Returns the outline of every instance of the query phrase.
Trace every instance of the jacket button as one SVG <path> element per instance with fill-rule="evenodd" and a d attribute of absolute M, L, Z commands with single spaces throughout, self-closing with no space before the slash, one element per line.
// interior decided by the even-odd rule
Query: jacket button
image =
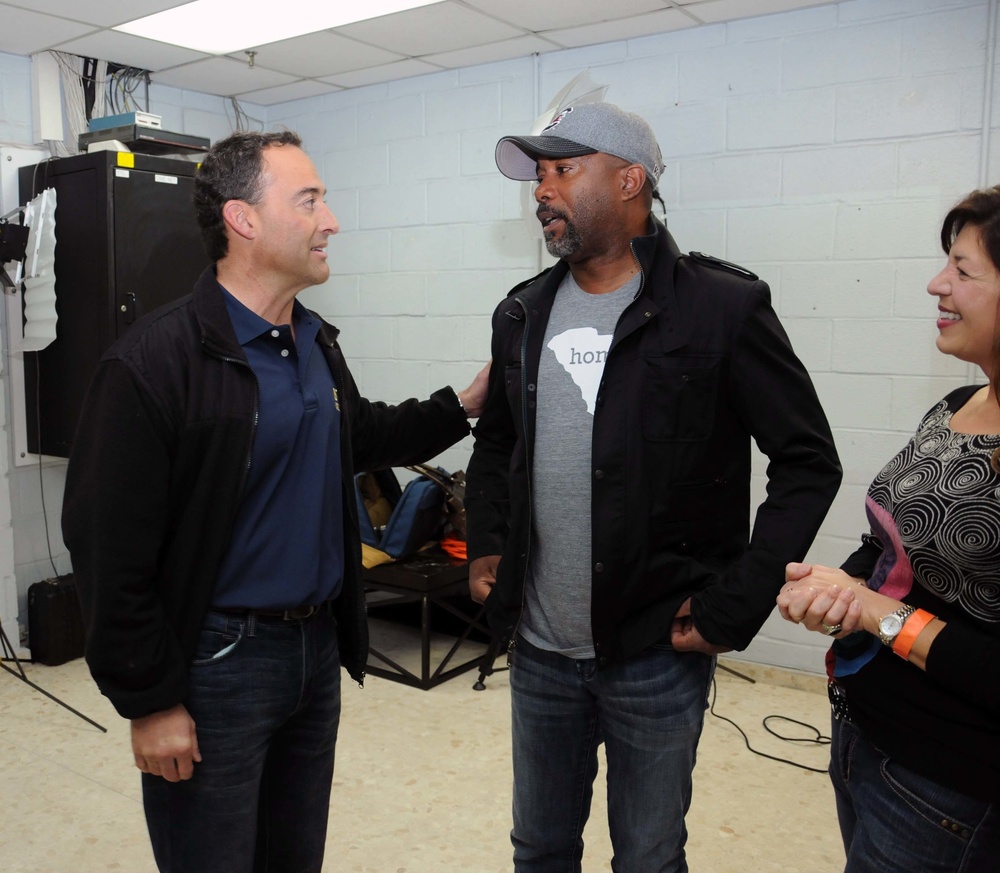
<path fill-rule="evenodd" d="M 536 387 L 534 383 L 529 383 L 527 386 L 527 390 L 530 392 L 534 392 Z"/>
<path fill-rule="evenodd" d="M 594 474 L 596 479 L 601 480 L 604 478 L 605 474 L 603 470 L 597 469 Z"/>
<path fill-rule="evenodd" d="M 603 563 L 599 562 L 595 564 L 594 568 L 597 573 L 601 573 L 604 571 L 604 567 Z"/>
<path fill-rule="evenodd" d="M 533 400 L 528 402 L 528 407 L 530 408 L 534 408 L 535 406 L 535 400 L 534 402 Z"/>
<path fill-rule="evenodd" d="M 598 660 L 598 665 L 601 667 L 605 667 L 608 665 L 609 661 L 607 657 L 600 657 Z"/>

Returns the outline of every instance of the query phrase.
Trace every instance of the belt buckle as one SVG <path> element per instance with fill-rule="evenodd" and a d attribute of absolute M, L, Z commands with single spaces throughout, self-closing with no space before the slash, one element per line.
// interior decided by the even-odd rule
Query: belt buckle
<path fill-rule="evenodd" d="M 301 620 L 309 618 L 316 614 L 320 610 L 320 605 L 303 605 L 284 611 L 283 620 Z"/>

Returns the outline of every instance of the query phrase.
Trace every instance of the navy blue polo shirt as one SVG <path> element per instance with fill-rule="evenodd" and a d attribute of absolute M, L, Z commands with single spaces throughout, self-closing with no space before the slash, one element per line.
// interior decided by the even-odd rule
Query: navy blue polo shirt
<path fill-rule="evenodd" d="M 223 289 L 233 328 L 258 382 L 258 411 L 248 474 L 227 554 L 222 562 L 212 599 L 214 607 L 280 609 L 323 602 L 338 595 L 343 579 L 344 557 L 342 476 L 340 452 L 340 410 L 335 382 L 317 340 L 320 323 L 298 300 L 293 305 L 294 338 L 290 325 L 274 325 L 260 317 Z"/>

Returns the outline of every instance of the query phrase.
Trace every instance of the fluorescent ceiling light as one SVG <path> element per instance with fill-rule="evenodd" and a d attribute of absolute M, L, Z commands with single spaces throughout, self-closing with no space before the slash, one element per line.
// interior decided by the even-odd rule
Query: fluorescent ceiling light
<path fill-rule="evenodd" d="M 288 2 L 237 2 L 233 0 L 195 0 L 195 1 L 117 26 L 114 30 L 215 55 L 221 55 L 298 36 L 436 3 L 442 0 L 292 0 Z"/>

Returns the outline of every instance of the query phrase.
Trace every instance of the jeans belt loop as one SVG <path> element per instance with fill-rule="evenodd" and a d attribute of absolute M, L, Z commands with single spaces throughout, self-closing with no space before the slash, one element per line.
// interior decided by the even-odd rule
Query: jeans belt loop
<path fill-rule="evenodd" d="M 317 614 L 322 609 L 325 604 L 317 605 L 303 605 L 284 611 L 282 618 L 287 621 L 292 620 L 301 620 L 309 618 Z"/>

